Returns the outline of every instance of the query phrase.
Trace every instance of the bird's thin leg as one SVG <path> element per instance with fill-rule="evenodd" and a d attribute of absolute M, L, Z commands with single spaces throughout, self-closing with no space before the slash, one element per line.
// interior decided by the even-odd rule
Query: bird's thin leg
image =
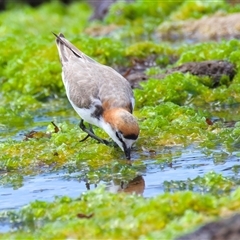
<path fill-rule="evenodd" d="M 78 142 L 82 142 L 86 140 L 87 139 L 89 139 L 87 138 L 91 136 L 88 134 L 86 134 L 88 135 Z M 92 125 L 89 125 L 89 130 L 93 135 L 94 133 L 92 127 Z M 84 125 L 85 129 L 86 128 L 84 124 L 80 122 L 79 127 L 80 125 L 81 130 L 82 129 L 82 125 Z M 83 121 L 82 119 L 81 121 Z"/>
<path fill-rule="evenodd" d="M 81 119 L 79 126 L 82 130 L 88 134 L 85 138 L 80 141 L 80 142 L 84 141 L 89 137 L 91 137 L 101 143 L 106 144 L 104 145 L 109 145 L 110 143 L 106 140 L 99 137 L 95 135 L 92 129 L 92 127 L 90 124 L 90 129 L 86 128 L 86 127 L 83 122 L 85 122 Z"/>

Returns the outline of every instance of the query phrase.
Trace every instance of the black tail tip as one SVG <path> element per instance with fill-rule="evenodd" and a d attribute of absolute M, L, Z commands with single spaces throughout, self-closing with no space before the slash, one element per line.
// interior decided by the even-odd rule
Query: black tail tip
<path fill-rule="evenodd" d="M 56 33 L 52 32 L 55 37 L 57 38 L 61 37 L 65 38 L 65 36 L 61 33 L 60 32 L 58 36 Z"/>

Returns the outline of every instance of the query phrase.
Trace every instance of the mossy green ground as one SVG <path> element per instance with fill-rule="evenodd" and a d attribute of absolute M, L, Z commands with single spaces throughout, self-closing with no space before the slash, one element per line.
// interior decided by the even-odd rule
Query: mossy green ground
<path fill-rule="evenodd" d="M 143 0 L 128 4 L 121 1 L 113 6 L 103 22 L 87 22 L 92 10 L 86 3 L 76 1 L 67 7 L 55 1 L 35 9 L 25 6 L 11 8 L 7 11 L 0 13 L 0 87 L 1 91 L 0 124 L 1 141 L 0 146 L 0 169 L 3 173 L 0 179 L 0 185 L 11 185 L 16 188 L 21 187 L 24 176 L 64 168 L 77 172 L 87 165 L 89 170 L 87 174 L 90 183 L 95 183 L 102 179 L 108 179 L 112 173 L 109 166 L 115 165 L 115 172 L 126 180 L 132 180 L 144 167 L 146 157 L 143 153 L 143 149 L 158 151 L 165 146 L 173 146 L 177 145 L 185 147 L 194 144 L 209 154 L 218 147 L 228 155 L 234 154 L 239 155 L 239 140 L 240 126 L 238 122 L 233 128 L 228 128 L 220 121 L 210 125 L 205 120 L 213 116 L 235 121 L 239 120 L 240 86 L 240 42 L 236 40 L 200 43 L 191 45 L 183 44 L 174 45 L 155 39 L 155 30 L 163 21 L 175 21 L 196 18 L 219 11 L 230 13 L 240 9 L 238 5 L 234 7 L 222 1 L 215 2 L 187 1 L 172 2 L 162 1 L 145 4 Z M 150 199 L 122 194 L 116 195 L 108 193 L 101 189 L 84 194 L 77 200 L 66 197 L 57 199 L 51 203 L 36 201 L 18 212 L 2 213 L 1 216 L 16 223 L 21 222 L 22 229 L 12 233 L 1 234 L 0 239 L 41 239 L 47 237 L 51 239 L 64 238 L 103 239 L 170 239 L 196 226 L 219 216 L 225 216 L 239 209 L 240 197 L 239 188 L 231 193 L 237 186 L 237 180 L 226 178 L 221 175 L 210 172 L 189 182 L 209 189 L 208 196 L 192 192 L 165 193 Z M 91 139 L 79 144 L 79 140 L 85 136 L 77 125 L 78 117 L 67 102 L 61 78 L 61 71 L 54 37 L 51 32 L 62 33 L 83 51 L 98 61 L 113 67 L 120 66 L 130 67 L 135 58 L 143 60 L 152 55 L 157 55 L 157 63 L 164 69 L 172 66 L 172 59 L 176 59 L 174 66 L 190 61 L 217 60 L 226 60 L 235 64 L 237 73 L 231 83 L 227 81 L 216 89 L 209 88 L 204 80 L 189 74 L 174 73 L 160 81 L 150 77 L 163 70 L 156 67 L 147 70 L 150 80 L 142 84 L 142 89 L 134 90 L 136 101 L 135 114 L 139 120 L 141 131 L 140 137 L 134 150 L 136 154 L 132 166 L 125 164 L 121 150 L 101 145 Z M 27 141 L 16 141 L 11 138 L 21 131 L 28 133 L 37 127 L 43 129 Z M 97 29 L 101 33 L 112 24 L 116 28 L 107 36 L 92 37 L 88 34 Z M 169 175 L 169 183 L 166 183 L 166 191 L 179 190 Z M 93 214 L 89 219 L 76 217 L 80 213 L 88 215 Z M 98 136 L 107 137 L 101 130 L 95 129 Z M 55 132 L 51 120 L 57 124 L 59 131 Z M 228 110 L 218 111 L 223 106 L 229 106 Z M 38 122 L 41 117 L 47 120 Z"/>
<path fill-rule="evenodd" d="M 68 197 L 57 198 L 54 202 L 49 203 L 37 201 L 22 209 L 20 213 L 9 213 L 5 216 L 17 223 L 21 224 L 21 229 L 16 233 L 11 233 L 0 235 L 0 239 L 171 239 L 179 235 L 179 233 L 185 232 L 201 223 L 216 219 L 221 216 L 229 215 L 239 210 L 240 204 L 240 193 L 239 189 L 230 195 L 220 198 L 210 195 L 202 195 L 190 192 L 166 193 L 153 198 L 147 199 L 135 195 L 115 194 L 106 193 L 101 187 L 93 192 L 89 192 L 81 195 L 80 199 L 72 199 Z"/>

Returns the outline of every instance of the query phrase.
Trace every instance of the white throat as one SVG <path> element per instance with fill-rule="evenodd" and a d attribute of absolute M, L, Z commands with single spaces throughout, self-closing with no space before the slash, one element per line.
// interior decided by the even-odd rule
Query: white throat
<path fill-rule="evenodd" d="M 121 142 L 116 135 L 116 133 L 112 128 L 110 124 L 106 122 L 105 122 L 102 118 L 100 122 L 101 126 L 100 127 L 115 141 L 122 150 L 123 151 L 124 151 L 123 146 Z"/>
<path fill-rule="evenodd" d="M 124 151 L 123 144 L 116 135 L 116 131 L 114 130 L 113 129 L 110 124 L 106 122 L 102 119 L 100 120 L 100 125 L 101 125 L 100 127 L 112 138 L 114 142 L 116 142 L 120 148 L 121 148 L 123 152 Z M 123 141 L 124 141 L 127 148 L 131 148 L 135 141 L 136 140 L 129 139 L 125 139 L 124 137 Z"/>

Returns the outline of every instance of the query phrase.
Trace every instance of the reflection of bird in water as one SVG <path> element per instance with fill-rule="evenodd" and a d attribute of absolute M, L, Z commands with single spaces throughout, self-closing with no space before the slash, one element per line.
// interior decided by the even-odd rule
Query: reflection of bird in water
<path fill-rule="evenodd" d="M 107 189 L 109 192 L 116 193 L 120 192 L 133 193 L 140 195 L 143 195 L 143 193 L 145 189 L 145 182 L 143 177 L 141 176 L 137 176 L 132 180 L 128 182 L 124 182 L 124 181 L 118 179 L 114 179 L 111 185 L 107 187 Z M 97 188 L 97 184 L 92 184 L 92 185 L 87 182 L 86 183 L 86 189 L 88 190 Z"/>
<path fill-rule="evenodd" d="M 137 176 L 137 177 L 130 181 L 126 183 L 123 181 L 118 180 L 114 180 L 114 181 L 113 185 L 110 186 L 108 190 L 115 193 L 118 192 L 135 193 L 139 195 L 142 195 L 144 191 L 145 187 L 145 182 L 142 176 Z"/>

